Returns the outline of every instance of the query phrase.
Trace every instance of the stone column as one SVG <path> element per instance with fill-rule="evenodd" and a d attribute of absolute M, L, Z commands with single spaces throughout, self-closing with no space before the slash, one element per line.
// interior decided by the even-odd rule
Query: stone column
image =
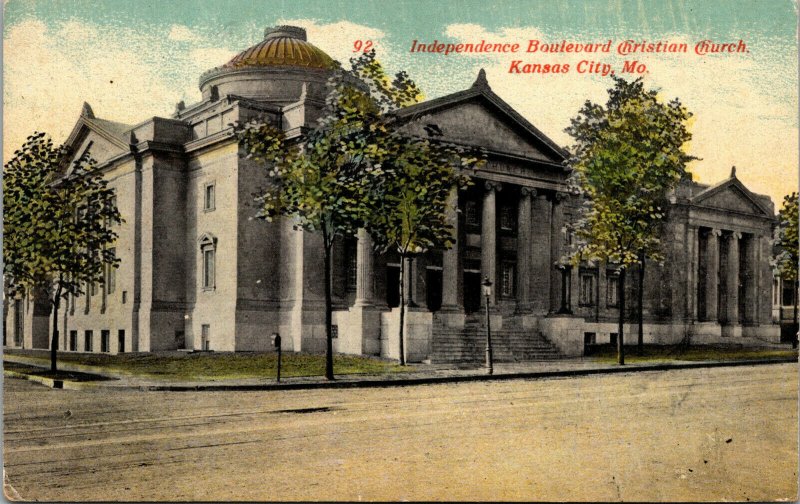
<path fill-rule="evenodd" d="M 482 280 L 487 277 L 493 283 L 492 294 L 489 301 L 492 306 L 496 305 L 498 288 L 497 281 L 497 230 L 496 207 L 496 194 L 501 188 L 500 183 L 489 181 L 485 181 L 485 187 L 486 191 L 484 195 L 482 214 L 481 243 L 481 258 Z"/>
<path fill-rule="evenodd" d="M 728 239 L 728 252 L 726 273 L 727 301 L 726 312 L 727 323 L 731 325 L 739 325 L 739 286 L 740 282 L 739 273 L 739 240 L 742 234 L 738 232 L 732 232 Z"/>
<path fill-rule="evenodd" d="M 374 304 L 374 282 L 372 242 L 371 238 L 366 230 L 362 228 L 357 232 L 356 277 L 356 297 L 354 302 L 354 306 L 370 306 Z"/>
<path fill-rule="evenodd" d="M 718 304 L 719 266 L 719 238 L 722 231 L 715 229 L 711 229 L 707 236 L 706 259 L 706 320 L 715 322 L 719 321 Z"/>
<path fill-rule="evenodd" d="M 518 279 L 517 292 L 518 309 L 525 312 L 530 311 L 531 307 L 531 201 L 536 195 L 536 190 L 526 187 L 522 187 L 520 191 L 517 225 L 518 230 L 517 237 L 517 275 Z"/>
<path fill-rule="evenodd" d="M 401 280 L 403 283 L 403 290 L 405 297 L 406 306 L 411 307 L 416 307 L 415 297 L 416 283 L 416 274 L 415 269 L 417 261 L 413 257 L 409 257 L 401 260 L 405 261 L 404 268 L 404 274 Z"/>
<path fill-rule="evenodd" d="M 458 211 L 458 190 L 454 188 L 451 192 L 448 200 L 446 217 L 448 222 L 453 228 L 453 246 L 443 252 L 442 273 L 442 311 L 463 311 L 463 284 L 462 247 Z"/>
<path fill-rule="evenodd" d="M 687 233 L 687 248 L 688 260 L 686 292 L 686 318 L 689 320 L 697 320 L 698 312 L 698 299 L 697 295 L 698 291 L 699 247 L 699 230 L 697 226 L 689 225 Z"/>
<path fill-rule="evenodd" d="M 553 198 L 550 224 L 550 256 L 548 264 L 548 269 L 550 277 L 550 312 L 553 313 L 559 312 L 562 304 L 562 271 L 555 266 L 559 260 L 563 252 L 564 240 L 564 236 L 562 228 L 564 223 L 564 201 L 568 195 L 562 192 L 557 192 Z"/>
<path fill-rule="evenodd" d="M 538 194 L 533 202 L 533 208 L 530 253 L 531 251 L 531 276 L 530 280 L 531 290 L 531 299 L 534 311 L 544 314 L 550 309 L 551 277 L 551 271 L 553 267 L 553 261 L 551 257 L 551 203 L 544 194 Z"/>

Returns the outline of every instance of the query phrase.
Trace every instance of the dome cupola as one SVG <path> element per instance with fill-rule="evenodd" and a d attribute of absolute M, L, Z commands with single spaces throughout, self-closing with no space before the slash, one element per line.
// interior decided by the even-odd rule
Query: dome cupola
<path fill-rule="evenodd" d="M 294 26 L 277 26 L 266 28 L 262 41 L 242 51 L 225 64 L 203 73 L 200 78 L 200 88 L 205 99 L 234 95 L 270 102 L 291 102 L 298 99 L 302 93 L 302 85 L 306 83 L 309 97 L 325 101 L 325 83 L 330 73 L 338 64 L 325 52 L 308 42 L 305 29 Z"/>
<path fill-rule="evenodd" d="M 313 69 L 328 70 L 334 67 L 334 61 L 326 53 L 307 41 L 306 32 L 303 28 L 291 26 L 277 26 L 266 29 L 263 41 L 241 52 L 222 67 L 225 68 L 264 67 L 274 66 L 285 67 L 297 67 Z"/>

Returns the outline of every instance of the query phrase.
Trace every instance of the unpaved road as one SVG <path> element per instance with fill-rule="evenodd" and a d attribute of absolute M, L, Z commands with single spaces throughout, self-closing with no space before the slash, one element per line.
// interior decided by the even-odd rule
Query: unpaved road
<path fill-rule="evenodd" d="M 8 482 L 23 499 L 70 501 L 101 500 L 567 500 L 797 500 L 798 373 L 796 364 L 637 373 L 535 381 L 488 382 L 381 389 L 256 392 L 165 392 L 53 390 L 15 379 L 5 379 L 5 466 Z"/>

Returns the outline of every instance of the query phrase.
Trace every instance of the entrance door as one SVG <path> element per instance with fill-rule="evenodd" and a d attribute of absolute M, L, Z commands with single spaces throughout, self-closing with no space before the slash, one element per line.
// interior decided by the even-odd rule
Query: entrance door
<path fill-rule="evenodd" d="M 440 269 L 428 268 L 426 272 L 426 305 L 430 311 L 437 311 L 441 308 L 442 300 L 442 270 Z"/>
<path fill-rule="evenodd" d="M 473 313 L 479 311 L 481 307 L 481 278 L 479 272 L 471 271 L 464 271 L 464 308 L 466 313 Z"/>

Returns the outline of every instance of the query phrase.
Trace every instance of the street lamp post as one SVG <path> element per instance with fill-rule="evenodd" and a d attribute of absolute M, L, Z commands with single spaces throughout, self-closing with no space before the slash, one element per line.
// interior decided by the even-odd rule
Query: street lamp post
<path fill-rule="evenodd" d="M 281 369 L 281 356 L 282 352 L 281 341 L 281 336 L 277 333 L 272 333 L 272 340 L 273 344 L 276 349 L 277 353 L 277 372 L 276 381 L 280 383 Z"/>
<path fill-rule="evenodd" d="M 493 373 L 492 346 L 491 340 L 490 317 L 490 297 L 492 293 L 491 288 L 493 284 L 489 279 L 487 275 L 482 283 L 484 296 L 486 303 L 486 361 L 485 366 L 487 370 L 487 374 L 492 375 Z"/>

